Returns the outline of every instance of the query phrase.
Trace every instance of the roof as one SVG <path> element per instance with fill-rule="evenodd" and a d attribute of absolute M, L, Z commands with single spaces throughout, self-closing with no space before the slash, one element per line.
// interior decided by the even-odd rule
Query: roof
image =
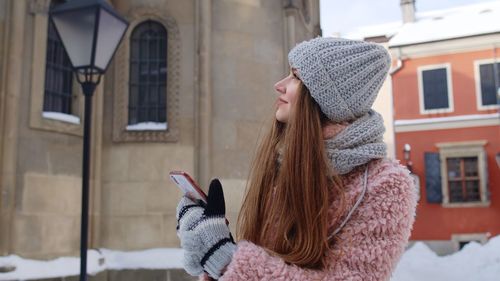
<path fill-rule="evenodd" d="M 345 35 L 346 38 L 353 39 L 362 40 L 366 38 L 375 37 L 381 37 L 386 36 L 384 37 L 390 38 L 394 36 L 402 26 L 401 20 L 396 22 L 392 22 L 376 25 L 367 26 L 356 29 L 356 30 Z"/>
<path fill-rule="evenodd" d="M 365 39 L 370 37 L 385 36 L 389 39 L 389 47 L 395 47 L 437 41 L 495 33 L 500 33 L 500 1 L 493 1 L 476 4 L 462 6 L 446 9 L 423 12 L 416 12 L 416 21 L 408 23 L 402 24 L 402 21 L 388 23 L 363 27 L 354 32 L 347 34 L 346 37 L 354 39 Z"/>

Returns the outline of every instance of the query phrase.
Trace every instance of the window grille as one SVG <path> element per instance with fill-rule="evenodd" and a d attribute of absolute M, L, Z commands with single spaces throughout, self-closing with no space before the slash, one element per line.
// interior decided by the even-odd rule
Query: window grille
<path fill-rule="evenodd" d="M 130 125 L 147 122 L 166 123 L 166 92 L 167 70 L 167 32 L 163 25 L 154 21 L 148 20 L 138 25 L 132 32 L 130 46 L 130 59 L 128 123 Z"/>
<path fill-rule="evenodd" d="M 50 112 L 57 112 L 69 114 L 72 114 L 72 98 L 73 74 L 70 60 L 66 53 L 61 40 L 58 35 L 52 22 L 49 20 L 48 27 L 47 45 L 46 58 L 45 77 L 44 96 L 43 111 Z M 65 1 L 52 1 L 51 8 L 56 5 Z"/>
<path fill-rule="evenodd" d="M 447 169 L 450 203 L 459 202 L 472 202 L 481 201 L 480 192 L 480 179 L 478 163 L 478 157 L 454 157 L 452 158 L 447 158 Z"/>

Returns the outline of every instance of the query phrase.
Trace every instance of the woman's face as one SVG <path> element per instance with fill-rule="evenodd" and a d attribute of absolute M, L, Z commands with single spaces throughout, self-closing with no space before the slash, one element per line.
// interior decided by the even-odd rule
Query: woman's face
<path fill-rule="evenodd" d="M 301 82 L 298 77 L 296 69 L 292 68 L 290 71 L 289 75 L 285 77 L 274 85 L 275 90 L 279 94 L 275 104 L 276 108 L 276 112 L 275 115 L 277 120 L 281 122 L 286 123 L 290 118 L 293 106 L 297 98 L 300 87 Z"/>

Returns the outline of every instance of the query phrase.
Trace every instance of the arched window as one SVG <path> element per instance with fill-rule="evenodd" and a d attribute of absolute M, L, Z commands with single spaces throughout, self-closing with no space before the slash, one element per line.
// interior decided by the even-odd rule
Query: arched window
<path fill-rule="evenodd" d="M 43 111 L 48 112 L 57 112 L 71 114 L 73 75 L 70 61 L 65 51 L 61 40 L 58 35 L 52 22 L 50 20 L 48 26 L 47 47 L 46 56 L 45 79 L 44 100 Z M 50 8 L 65 2 L 60 0 L 58 1 L 51 1 Z"/>
<path fill-rule="evenodd" d="M 147 122 L 166 123 L 166 92 L 167 70 L 167 32 L 163 25 L 154 21 L 148 20 L 136 26 L 131 35 L 130 50 L 129 102 L 128 123 L 130 125 Z"/>

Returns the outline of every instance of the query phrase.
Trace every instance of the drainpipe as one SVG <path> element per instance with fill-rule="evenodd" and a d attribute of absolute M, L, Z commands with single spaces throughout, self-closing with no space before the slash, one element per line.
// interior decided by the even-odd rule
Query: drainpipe
<path fill-rule="evenodd" d="M 389 74 L 392 76 L 394 74 L 402 68 L 403 68 L 404 64 L 403 60 L 401 58 L 401 48 L 398 48 L 397 62 L 395 67 L 394 67 L 389 70 Z"/>

